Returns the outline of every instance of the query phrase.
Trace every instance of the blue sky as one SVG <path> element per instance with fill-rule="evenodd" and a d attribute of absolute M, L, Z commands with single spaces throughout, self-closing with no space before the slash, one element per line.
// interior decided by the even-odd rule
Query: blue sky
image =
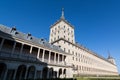
<path fill-rule="evenodd" d="M 23 32 L 26 33 L 30 32 L 33 36 L 40 38 L 44 38 L 48 40 L 49 38 L 49 30 L 51 25 L 59 19 L 61 15 L 61 11 L 62 7 L 64 7 L 65 13 L 65 17 L 75 28 L 75 36 L 76 41 L 90 49 L 99 54 L 107 58 L 108 54 L 108 50 L 111 54 L 116 60 L 117 65 L 119 69 L 119 74 L 120 72 L 120 0 L 0 0 L 0 24 L 2 24 L 11 27 L 15 25 L 18 30 Z"/>

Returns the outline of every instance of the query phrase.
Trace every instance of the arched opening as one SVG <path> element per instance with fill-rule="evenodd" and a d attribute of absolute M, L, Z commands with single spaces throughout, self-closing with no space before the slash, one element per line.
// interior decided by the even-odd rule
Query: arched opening
<path fill-rule="evenodd" d="M 26 70 L 26 66 L 24 65 L 20 65 L 17 70 L 16 76 L 16 80 L 23 80 L 25 77 Z"/>
<path fill-rule="evenodd" d="M 35 67 L 34 66 L 30 66 L 28 69 L 27 79 L 34 79 L 34 78 L 35 74 L 34 76 L 35 72 Z"/>
<path fill-rule="evenodd" d="M 58 75 L 59 79 L 62 73 L 62 69 L 60 67 L 59 72 L 59 77 Z"/>
<path fill-rule="evenodd" d="M 4 78 L 7 67 L 5 63 L 0 63 L 0 80 L 4 80 L 2 79 Z"/>
<path fill-rule="evenodd" d="M 53 73 L 53 78 L 57 78 L 57 71 L 53 71 L 54 75 Z"/>
<path fill-rule="evenodd" d="M 45 79 L 47 78 L 48 68 L 46 66 L 43 70 L 42 78 Z"/>
<path fill-rule="evenodd" d="M 66 69 L 64 69 L 63 74 L 65 78 L 66 76 Z"/>
<path fill-rule="evenodd" d="M 50 68 L 49 71 L 49 78 L 53 78 L 53 68 Z"/>

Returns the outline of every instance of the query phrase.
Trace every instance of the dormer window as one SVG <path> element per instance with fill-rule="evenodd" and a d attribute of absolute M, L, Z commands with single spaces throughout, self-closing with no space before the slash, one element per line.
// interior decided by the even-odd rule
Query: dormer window
<path fill-rule="evenodd" d="M 15 35 L 19 34 L 16 30 Z"/>
<path fill-rule="evenodd" d="M 32 39 L 32 37 L 30 33 L 27 34 L 27 39 L 30 40 Z"/>
<path fill-rule="evenodd" d="M 41 39 L 41 41 L 44 41 L 44 39 Z"/>
<path fill-rule="evenodd" d="M 32 35 L 29 33 L 27 34 L 27 38 Z"/>
<path fill-rule="evenodd" d="M 14 26 L 11 30 L 11 33 L 17 30 L 16 29 Z"/>

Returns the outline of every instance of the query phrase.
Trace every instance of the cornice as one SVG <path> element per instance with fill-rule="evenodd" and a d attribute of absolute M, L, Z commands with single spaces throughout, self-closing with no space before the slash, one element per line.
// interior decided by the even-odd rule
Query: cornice
<path fill-rule="evenodd" d="M 65 41 L 79 48 L 84 50 L 93 55 L 105 61 L 106 61 L 111 64 L 116 66 L 116 65 L 110 62 L 105 58 L 92 51 L 85 47 L 79 44 L 72 43 L 68 41 L 63 38 L 61 38 L 51 43 L 53 44 L 61 40 Z"/>
<path fill-rule="evenodd" d="M 66 20 L 62 18 L 61 18 L 58 20 L 52 25 L 51 26 L 50 28 L 54 27 L 55 25 L 62 21 L 63 21 L 67 24 L 72 28 L 74 29 L 74 27 Z"/>

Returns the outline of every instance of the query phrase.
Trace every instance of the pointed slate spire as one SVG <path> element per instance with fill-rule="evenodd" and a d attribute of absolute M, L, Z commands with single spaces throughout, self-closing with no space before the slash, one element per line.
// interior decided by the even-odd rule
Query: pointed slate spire
<path fill-rule="evenodd" d="M 64 8 L 62 8 L 62 10 L 61 19 L 65 19 L 64 14 Z"/>
<path fill-rule="evenodd" d="M 108 52 L 108 59 L 112 59 L 112 58 L 109 51 Z"/>

